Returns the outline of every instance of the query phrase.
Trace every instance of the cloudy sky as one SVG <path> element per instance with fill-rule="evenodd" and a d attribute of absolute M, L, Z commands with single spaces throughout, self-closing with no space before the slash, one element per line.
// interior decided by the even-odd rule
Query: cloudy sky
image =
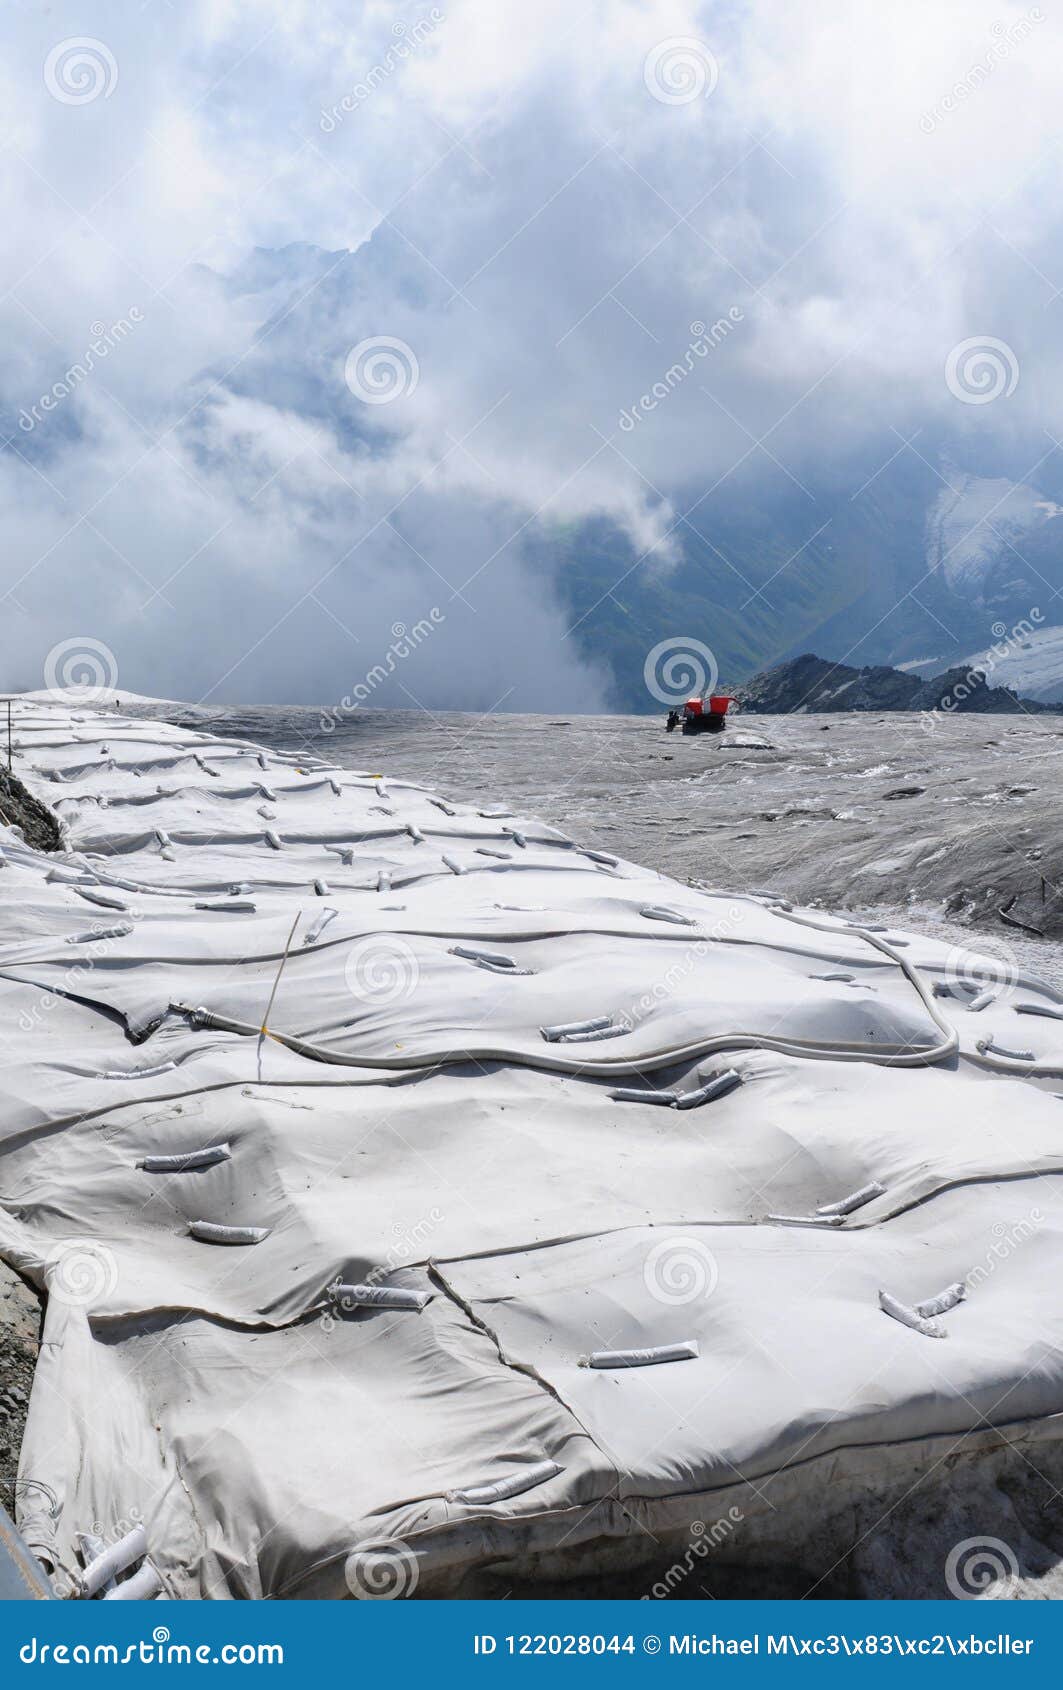
<path fill-rule="evenodd" d="M 441 0 L 439 6 L 297 0 L 136 0 L 37 6 L 11 0 L 0 76 L 4 229 L 0 349 L 1 651 L 9 687 L 40 687 L 84 651 L 128 689 L 187 699 L 330 702 L 369 682 L 373 702 L 478 708 L 596 709 L 608 700 L 608 675 L 573 632 L 550 555 L 551 538 L 605 519 L 634 569 L 668 573 L 692 512 L 721 481 L 762 471 L 805 487 L 827 461 L 860 459 L 861 480 L 899 451 L 938 453 L 944 437 L 1026 486 L 1062 438 L 1063 256 L 1058 207 L 1058 111 L 1063 25 L 1052 8 L 978 0 L 763 0 L 708 6 L 621 0 Z"/>

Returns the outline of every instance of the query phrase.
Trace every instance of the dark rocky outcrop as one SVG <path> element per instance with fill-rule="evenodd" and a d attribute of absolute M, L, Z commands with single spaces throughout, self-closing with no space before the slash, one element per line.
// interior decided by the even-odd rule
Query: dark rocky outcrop
<path fill-rule="evenodd" d="M 52 813 L 29 792 L 18 778 L 3 767 L 0 771 L 0 823 L 21 829 L 25 841 L 31 848 L 43 851 L 54 851 L 60 848 L 60 834 L 58 825 Z"/>
<path fill-rule="evenodd" d="M 989 686 L 984 671 L 957 667 L 927 681 L 885 665 L 856 668 L 807 654 L 759 673 L 737 691 L 743 711 L 776 714 L 794 713 L 903 711 L 907 712 L 1058 713 L 1063 707 L 1021 700 L 1010 688 Z"/>

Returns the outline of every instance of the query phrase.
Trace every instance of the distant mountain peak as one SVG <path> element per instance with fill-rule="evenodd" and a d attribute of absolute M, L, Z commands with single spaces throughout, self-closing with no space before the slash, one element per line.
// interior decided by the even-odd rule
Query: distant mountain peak
<path fill-rule="evenodd" d="M 1023 711 L 1034 713 L 1063 709 L 1063 705 L 1052 705 L 1020 699 L 1009 687 L 990 687 L 985 670 L 960 666 L 927 680 L 882 664 L 856 668 L 807 653 L 759 673 L 738 690 L 741 707 L 746 712 L 777 714 L 802 713 L 878 712 L 1013 713 Z"/>

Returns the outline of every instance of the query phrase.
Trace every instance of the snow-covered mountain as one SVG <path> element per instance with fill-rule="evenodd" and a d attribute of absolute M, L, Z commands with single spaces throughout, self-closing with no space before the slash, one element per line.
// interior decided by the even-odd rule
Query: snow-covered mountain
<path fill-rule="evenodd" d="M 1036 593 L 1035 570 L 1024 555 L 1023 546 L 1063 514 L 1063 507 L 1033 486 L 1012 482 L 1005 478 L 946 472 L 947 480 L 929 512 L 927 522 L 927 561 L 930 568 L 941 572 L 950 589 L 980 607 L 1013 600 L 1017 592 Z M 1061 544 L 1061 535 L 1052 535 L 1052 543 Z"/>

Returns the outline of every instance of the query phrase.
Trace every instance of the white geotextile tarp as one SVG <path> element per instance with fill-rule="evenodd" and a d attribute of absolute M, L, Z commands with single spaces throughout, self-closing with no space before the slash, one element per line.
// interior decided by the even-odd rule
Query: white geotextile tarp
<path fill-rule="evenodd" d="M 636 1555 L 642 1532 L 677 1531 L 739 1493 L 746 1547 L 779 1528 L 772 1484 L 812 1531 L 824 1476 L 875 1451 L 907 1480 L 941 1457 L 941 1442 L 1001 1425 L 1050 1435 L 1063 1400 L 1063 1315 L 1056 1292 L 1061 1239 L 1063 1034 L 1059 994 L 975 954 L 754 896 L 697 891 L 584 848 L 533 818 L 452 803 L 412 785 L 169 727 L 26 700 L 16 704 L 16 773 L 62 820 L 64 851 L 43 856 L 2 830 L 0 1252 L 50 1294 L 20 1473 L 20 1525 L 39 1554 L 76 1579 L 81 1531 L 112 1538 L 140 1520 L 166 1591 L 177 1596 L 347 1595 L 389 1578 L 424 1594 L 456 1588 L 467 1571 L 502 1560 L 525 1575 L 557 1555 Z M 910 1309 L 957 1283 L 967 1294 L 936 1321 L 944 1343 L 881 1312 L 880 1290 Z M 866 1199 L 835 1222 L 816 1212 L 861 1190 Z M 336 1284 L 384 1290 L 383 1306 L 334 1292 Z M 152 1165 L 212 1149 L 200 1166 Z"/>

